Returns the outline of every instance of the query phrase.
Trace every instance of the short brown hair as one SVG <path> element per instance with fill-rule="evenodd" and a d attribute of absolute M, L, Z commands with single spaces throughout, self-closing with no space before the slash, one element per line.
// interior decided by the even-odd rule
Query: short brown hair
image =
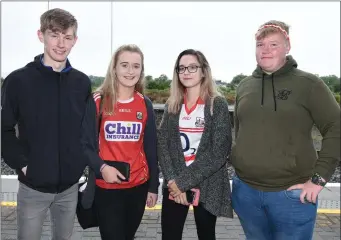
<path fill-rule="evenodd" d="M 77 21 L 73 15 L 67 11 L 59 8 L 55 8 L 47 11 L 41 15 L 40 20 L 40 31 L 44 33 L 48 29 L 52 31 L 53 32 L 58 32 L 65 33 L 68 28 L 73 27 L 74 29 L 74 35 L 76 35 L 78 25 Z"/>
<path fill-rule="evenodd" d="M 288 38 L 289 34 L 289 25 L 283 22 L 275 20 L 271 20 L 263 24 L 259 27 L 259 29 L 256 34 L 256 38 L 257 40 L 262 39 L 271 34 L 276 33 L 281 33 L 285 35 L 280 29 L 284 30 L 286 32 L 286 36 L 284 37 Z M 271 27 L 271 25 L 276 26 L 280 27 L 279 28 L 273 27 Z M 268 26 L 270 27 L 267 27 Z"/>

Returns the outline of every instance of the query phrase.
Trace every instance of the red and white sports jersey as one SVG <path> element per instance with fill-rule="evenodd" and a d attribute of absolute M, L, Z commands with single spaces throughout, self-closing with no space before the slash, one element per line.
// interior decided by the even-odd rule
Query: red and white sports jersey
<path fill-rule="evenodd" d="M 196 104 L 189 110 L 186 105 L 187 102 L 185 97 L 184 102 L 181 109 L 179 121 L 179 128 L 181 139 L 182 147 L 184 154 L 186 165 L 189 166 L 195 159 L 197 151 L 204 129 L 205 122 L 204 119 L 204 102 L 199 98 Z"/>
<path fill-rule="evenodd" d="M 130 181 L 119 184 L 110 184 L 101 179 L 96 179 L 96 184 L 100 187 L 108 189 L 113 189 L 130 188 L 141 184 L 145 182 L 149 179 L 149 171 L 144 150 L 143 141 L 144 131 L 147 119 L 147 110 L 144 98 L 142 94 L 135 92 L 132 99 L 122 102 L 123 101 L 117 102 L 115 114 L 106 112 L 103 104 L 101 127 L 100 130 L 99 141 L 100 157 L 104 160 L 110 160 L 121 161 L 130 163 Z M 96 93 L 95 92 L 94 97 L 98 113 L 99 110 L 100 98 L 100 94 Z"/>

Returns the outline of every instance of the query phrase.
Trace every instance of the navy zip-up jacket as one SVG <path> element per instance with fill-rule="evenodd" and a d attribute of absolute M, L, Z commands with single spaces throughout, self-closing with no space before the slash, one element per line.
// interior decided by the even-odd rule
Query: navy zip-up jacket
<path fill-rule="evenodd" d="M 79 181 L 87 164 L 98 174 L 103 161 L 99 158 L 92 158 L 91 152 L 96 152 L 96 146 L 85 141 L 86 137 L 96 138 L 84 124 L 85 119 L 90 124 L 96 125 L 96 112 L 85 111 L 88 105 L 94 104 L 91 92 L 91 83 L 89 78 L 83 73 L 71 67 L 68 60 L 65 69 L 61 72 L 54 72 L 51 67 L 44 66 L 41 60 L 44 55 L 39 55 L 24 67 L 13 72 L 5 78 L 2 88 L 1 133 L 2 137 L 1 146 L 1 155 L 8 166 L 17 171 L 19 181 L 32 188 L 41 192 L 54 193 L 62 192 Z M 27 165 L 26 177 L 21 169 Z M 15 129 L 16 124 L 18 128 L 18 137 Z"/>

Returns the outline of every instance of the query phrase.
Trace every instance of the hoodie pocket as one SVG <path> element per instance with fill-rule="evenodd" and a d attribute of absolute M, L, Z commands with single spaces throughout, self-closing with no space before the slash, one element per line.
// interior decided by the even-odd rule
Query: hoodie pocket
<path fill-rule="evenodd" d="M 297 170 L 296 171 L 297 167 L 296 155 L 293 153 L 282 151 L 273 155 L 271 160 L 271 155 L 266 164 L 264 164 L 263 169 L 268 172 L 267 173 L 268 178 L 281 179 L 286 180 L 284 179 L 289 178 L 296 174 Z"/>
<path fill-rule="evenodd" d="M 236 145 L 234 151 L 232 163 L 236 170 L 240 175 L 245 177 L 249 179 L 263 179 L 260 181 L 265 181 L 265 179 L 283 179 L 283 180 L 296 174 L 297 163 L 296 162 L 296 155 L 293 150 L 289 149 L 284 149 L 276 148 L 269 146 L 267 147 L 260 144 L 254 144 L 258 147 L 240 149 L 240 146 Z"/>

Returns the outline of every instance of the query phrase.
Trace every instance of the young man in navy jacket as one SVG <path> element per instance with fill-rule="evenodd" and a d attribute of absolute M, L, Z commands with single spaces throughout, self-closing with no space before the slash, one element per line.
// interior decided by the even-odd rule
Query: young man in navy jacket
<path fill-rule="evenodd" d="M 18 240 L 37 240 L 41 239 L 42 226 L 48 210 L 50 210 L 52 223 L 53 239 L 63 240 L 70 239 L 73 231 L 78 192 L 78 183 L 86 165 L 90 165 L 97 175 L 101 174 L 106 181 L 112 182 L 115 174 L 111 168 L 104 168 L 101 173 L 100 169 L 104 162 L 99 158 L 94 156 L 96 152 L 96 134 L 94 130 L 96 123 L 95 103 L 92 97 L 90 79 L 83 73 L 72 67 L 67 57 L 77 40 L 77 20 L 67 11 L 60 9 L 53 9 L 44 13 L 40 19 L 41 26 L 38 32 L 39 39 L 44 45 L 44 53 L 35 57 L 32 62 L 8 75 L 3 84 L 2 89 L 1 132 L 2 138 L 1 144 L 2 156 L 9 167 L 17 171 L 19 183 L 17 202 Z M 18 128 L 18 134 L 15 129 L 16 124 Z"/>

